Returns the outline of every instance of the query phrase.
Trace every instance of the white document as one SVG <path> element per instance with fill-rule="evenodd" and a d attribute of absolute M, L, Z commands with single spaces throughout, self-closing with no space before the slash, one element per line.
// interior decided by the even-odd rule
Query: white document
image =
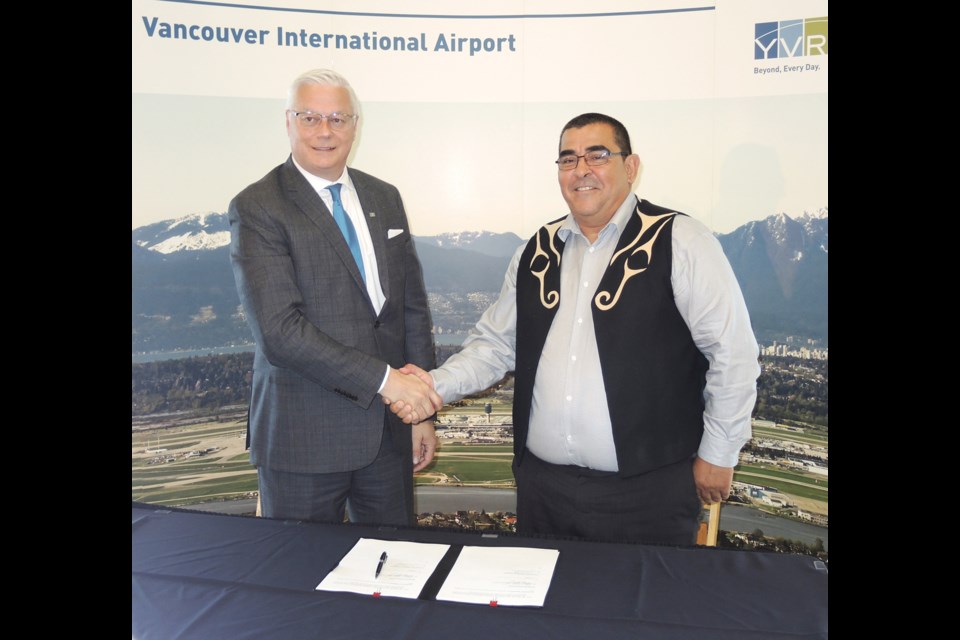
<path fill-rule="evenodd" d="M 321 582 L 315 590 L 352 592 L 362 594 L 414 598 L 418 597 L 427 581 L 448 549 L 450 545 L 394 541 L 361 538 L 332 571 Z M 378 577 L 374 577 L 381 557 L 385 551 L 387 556 Z"/>
<path fill-rule="evenodd" d="M 510 547 L 485 547 L 465 546 L 437 595 L 438 600 L 491 605 L 524 606 L 542 607 L 551 582 L 559 552 L 553 549 Z"/>

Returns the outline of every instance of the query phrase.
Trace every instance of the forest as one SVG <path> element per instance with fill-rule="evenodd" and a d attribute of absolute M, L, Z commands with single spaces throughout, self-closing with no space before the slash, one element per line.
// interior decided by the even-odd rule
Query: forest
<path fill-rule="evenodd" d="M 187 411 L 212 414 L 224 407 L 248 404 L 251 391 L 253 352 L 199 356 L 132 364 L 132 415 L 136 417 L 154 414 Z M 762 356 L 762 372 L 758 382 L 758 397 L 753 417 L 785 424 L 792 424 L 828 426 L 827 361 L 777 356 Z M 438 346 L 438 364 L 454 353 L 460 347 Z M 505 384 L 499 387 L 499 393 L 510 393 L 512 379 L 508 377 Z"/>

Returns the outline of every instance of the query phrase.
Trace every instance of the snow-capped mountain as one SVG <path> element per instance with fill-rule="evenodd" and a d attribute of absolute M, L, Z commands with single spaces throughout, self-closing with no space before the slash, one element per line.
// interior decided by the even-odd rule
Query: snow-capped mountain
<path fill-rule="evenodd" d="M 194 214 L 171 220 L 164 221 L 133 229 L 133 243 L 140 247 L 163 254 L 170 254 L 178 251 L 213 250 L 229 245 L 230 239 L 226 213 L 208 213 L 204 214 Z"/>
<path fill-rule="evenodd" d="M 133 351 L 213 347 L 251 339 L 242 315 L 229 258 L 229 232 L 226 213 L 196 214 L 133 229 Z M 827 340 L 827 292 L 828 222 L 827 207 L 793 218 L 783 212 L 745 224 L 730 233 L 717 236 L 740 282 L 756 334 L 762 339 L 790 334 Z M 492 299 L 500 289 L 508 261 L 523 240 L 517 234 L 467 231 L 415 238 L 436 325 L 455 317 L 458 323 L 474 323 L 482 311 L 469 301 L 479 292 Z"/>
<path fill-rule="evenodd" d="M 827 339 L 828 213 L 826 207 L 812 213 L 806 212 L 795 220 L 783 212 L 762 220 L 750 222 L 718 238 L 737 276 L 749 309 L 754 330 L 759 335 L 766 333 L 794 333 L 810 337 Z"/>
<path fill-rule="evenodd" d="M 423 246 L 433 246 L 444 249 L 461 249 L 473 251 L 486 255 L 510 258 L 524 240 L 514 233 L 497 233 L 486 231 L 462 231 L 460 232 L 450 232 L 432 236 L 418 236 L 416 239 L 418 247 Z"/>

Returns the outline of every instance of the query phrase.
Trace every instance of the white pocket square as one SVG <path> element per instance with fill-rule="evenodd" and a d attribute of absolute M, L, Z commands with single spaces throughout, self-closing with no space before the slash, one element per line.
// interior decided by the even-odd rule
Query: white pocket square
<path fill-rule="evenodd" d="M 388 229 L 388 231 L 387 235 L 388 239 L 391 239 L 398 236 L 403 233 L 404 229 Z"/>

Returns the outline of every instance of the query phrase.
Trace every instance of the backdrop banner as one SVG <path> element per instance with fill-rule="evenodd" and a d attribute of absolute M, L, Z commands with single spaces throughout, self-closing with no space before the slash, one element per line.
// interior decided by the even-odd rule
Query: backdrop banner
<path fill-rule="evenodd" d="M 303 70 L 331 67 L 350 79 L 363 105 L 358 136 L 350 164 L 395 184 L 403 196 L 415 236 L 468 230 L 511 231 L 525 238 L 543 223 L 567 212 L 556 183 L 555 160 L 560 129 L 574 115 L 598 110 L 624 122 L 644 166 L 637 192 L 651 201 L 692 214 L 720 234 L 780 212 L 795 218 L 827 208 L 827 1 L 718 0 L 706 5 L 677 0 L 597 1 L 588 4 L 563 0 L 490 0 L 480 4 L 442 0 L 382 1 L 260 0 L 256 3 L 179 0 L 132 0 L 133 228 L 194 213 L 224 212 L 231 197 L 285 159 L 289 151 L 283 117 L 287 87 Z"/>

